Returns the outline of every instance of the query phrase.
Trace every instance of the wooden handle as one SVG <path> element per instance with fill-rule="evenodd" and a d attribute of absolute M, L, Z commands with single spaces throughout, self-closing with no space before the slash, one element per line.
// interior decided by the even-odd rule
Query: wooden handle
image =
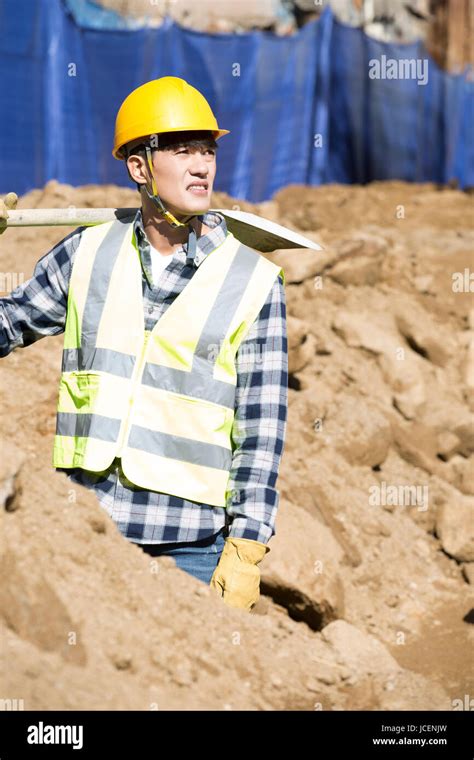
<path fill-rule="evenodd" d="M 228 229 L 239 241 L 261 252 L 270 252 L 281 249 L 294 248 L 305 248 L 318 251 L 323 249 L 318 243 L 296 232 L 255 214 L 232 209 L 209 209 L 210 212 L 217 212 L 224 216 Z M 73 206 L 65 209 L 23 209 L 8 211 L 7 227 L 56 226 L 67 226 L 74 227 L 100 224 L 123 218 L 134 218 L 138 208 L 77 208 Z"/>
<path fill-rule="evenodd" d="M 63 209 L 23 209 L 8 211 L 7 227 L 53 226 L 78 226 L 98 224 L 136 215 L 137 208 L 81 208 L 71 207 Z"/>

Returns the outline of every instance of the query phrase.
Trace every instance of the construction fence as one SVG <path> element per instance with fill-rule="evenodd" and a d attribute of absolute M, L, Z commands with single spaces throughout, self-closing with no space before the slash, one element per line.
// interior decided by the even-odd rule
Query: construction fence
<path fill-rule="evenodd" d="M 397 179 L 419 182 L 455 183 L 462 188 L 474 187 L 474 83 L 468 70 L 456 76 L 445 72 L 430 58 L 421 42 L 397 46 L 372 39 L 361 30 L 338 23 L 328 6 L 319 18 L 300 29 L 295 35 L 284 37 L 260 31 L 237 34 L 208 34 L 180 27 L 168 17 L 158 28 L 108 28 L 106 23 L 94 25 L 77 14 L 77 0 L 0 0 L 0 115 L 0 192 L 15 190 L 19 195 L 52 179 L 75 185 L 111 183 L 130 185 L 124 166 L 111 156 L 115 114 L 128 92 L 148 80 L 166 75 L 181 76 L 200 90 L 210 102 L 221 127 L 231 130 L 220 141 L 215 189 L 254 202 L 270 199 L 278 189 L 289 184 L 364 183 L 378 179 Z"/>

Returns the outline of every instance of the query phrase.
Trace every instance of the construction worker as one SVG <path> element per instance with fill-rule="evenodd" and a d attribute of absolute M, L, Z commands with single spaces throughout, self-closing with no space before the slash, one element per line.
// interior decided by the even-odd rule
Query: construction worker
<path fill-rule="evenodd" d="M 260 565 L 274 533 L 279 494 L 275 487 L 284 443 L 287 414 L 287 356 L 286 313 L 283 270 L 235 238 L 226 227 L 224 215 L 209 210 L 216 169 L 217 140 L 229 131 L 220 128 L 208 102 L 199 91 L 178 77 L 163 77 L 140 86 L 125 98 L 117 114 L 113 155 L 125 165 L 141 196 L 141 208 L 129 219 L 75 229 L 37 262 L 33 277 L 0 301 L 0 357 L 50 334 L 65 333 L 52 464 L 75 482 L 93 490 L 123 535 L 152 556 L 173 555 L 178 567 L 207 583 L 230 606 L 250 611 L 260 596 Z M 0 205 L 0 231 L 15 203 L 16 195 L 10 193 Z"/>

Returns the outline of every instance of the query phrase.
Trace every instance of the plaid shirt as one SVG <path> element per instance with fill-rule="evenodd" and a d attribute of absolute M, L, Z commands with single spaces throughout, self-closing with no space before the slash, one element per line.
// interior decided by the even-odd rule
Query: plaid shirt
<path fill-rule="evenodd" d="M 276 280 L 260 313 L 236 354 L 237 380 L 234 423 L 231 435 L 236 446 L 233 453 L 226 509 L 192 501 L 173 495 L 139 488 L 127 480 L 121 468 L 121 460 L 117 457 L 106 471 L 96 473 L 78 468 L 71 469 L 59 468 L 73 481 L 93 490 L 101 504 L 127 539 L 140 544 L 153 544 L 196 541 L 215 534 L 226 525 L 231 536 L 267 542 L 275 533 L 275 521 L 279 500 L 276 484 L 286 431 L 288 396 L 288 366 L 285 289 L 280 275 Z M 15 289 L 8 297 L 0 298 L 0 358 L 19 347 L 25 347 L 43 337 L 64 332 L 66 319 L 68 286 L 74 258 L 84 227 L 79 227 L 55 246 L 37 262 L 32 278 Z M 140 209 L 134 222 L 141 260 L 145 329 L 151 330 L 189 281 L 203 259 L 225 239 L 227 229 L 224 217 L 216 212 L 210 212 L 198 217 L 212 230 L 198 239 L 194 264 L 186 261 L 187 243 L 178 248 L 155 284 L 152 280 L 150 246 L 145 233 Z"/>

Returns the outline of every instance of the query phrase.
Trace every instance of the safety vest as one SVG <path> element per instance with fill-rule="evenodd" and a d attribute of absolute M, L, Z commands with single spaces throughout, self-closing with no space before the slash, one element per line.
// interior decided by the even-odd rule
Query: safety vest
<path fill-rule="evenodd" d="M 53 467 L 78 468 L 99 472 L 107 469 L 116 457 L 121 457 L 122 470 L 129 481 L 142 488 L 166 493 L 215 506 L 225 507 L 233 451 L 232 432 L 237 377 L 235 355 L 260 311 L 279 273 L 285 282 L 284 271 L 228 232 L 225 241 L 204 258 L 188 283 L 151 330 L 145 330 L 140 259 L 132 218 L 88 227 L 83 233 L 75 256 L 70 280 L 53 454 Z"/>

